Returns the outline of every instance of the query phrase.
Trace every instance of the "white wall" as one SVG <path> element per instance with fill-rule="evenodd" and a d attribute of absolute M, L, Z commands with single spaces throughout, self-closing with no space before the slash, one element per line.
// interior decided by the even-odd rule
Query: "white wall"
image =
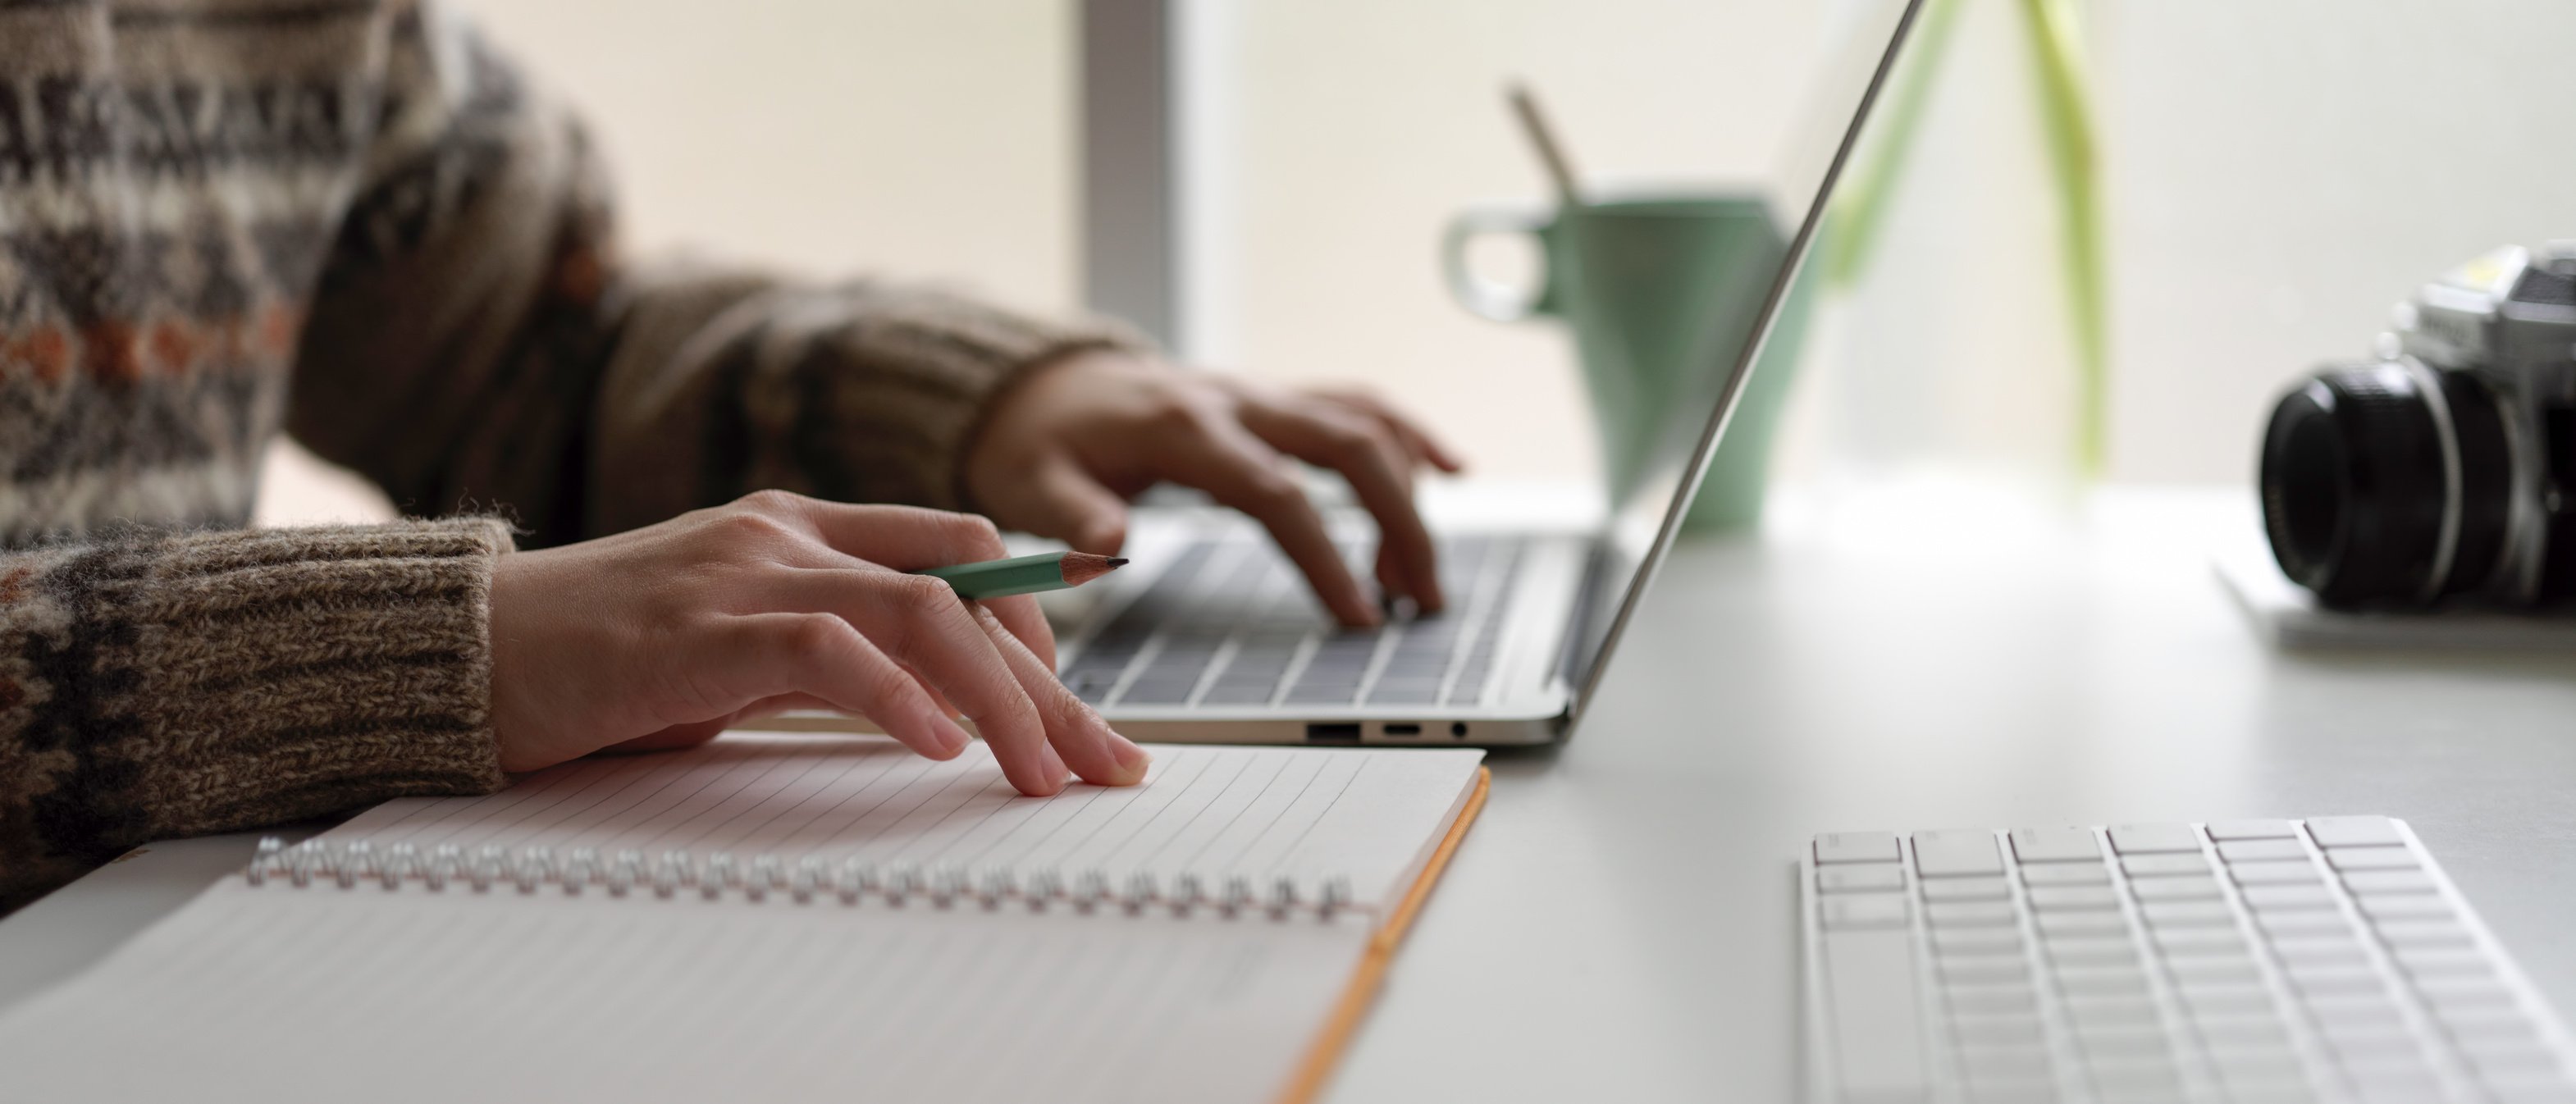
<path fill-rule="evenodd" d="M 2278 386 L 2324 359 L 2362 354 L 2393 303 L 2440 270 L 2496 245 L 2576 236 L 2576 96 L 2568 93 L 2567 47 L 2576 41 L 2576 5 L 2539 0 L 2353 2 L 2349 0 L 2161 0 L 2097 5 L 2108 130 L 2116 333 L 2115 476 L 2138 479 L 2250 480 L 2256 433 Z"/>
<path fill-rule="evenodd" d="M 686 0 L 453 0 L 547 81 L 569 94 L 604 141 L 618 174 L 630 243 L 644 251 L 691 247 L 829 274 L 870 270 L 952 281 L 1031 307 L 1059 310 L 1076 304 L 1073 10 L 1063 0 L 976 0 L 961 4 L 892 0 L 752 0 L 716 5 Z"/>

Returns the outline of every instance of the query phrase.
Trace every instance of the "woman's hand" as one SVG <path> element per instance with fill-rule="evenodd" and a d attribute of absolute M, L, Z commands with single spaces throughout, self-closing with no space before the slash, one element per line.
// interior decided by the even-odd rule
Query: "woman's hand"
<path fill-rule="evenodd" d="M 973 718 L 1011 784 L 1028 795 L 1054 794 L 1072 772 L 1101 785 L 1141 781 L 1149 759 L 1055 678 L 1053 637 L 1034 602 L 1025 596 L 967 604 L 942 581 L 909 570 L 1006 556 L 992 523 L 977 517 L 911 508 L 835 504 L 780 492 L 763 492 L 642 529 L 566 547 L 502 556 L 496 565 L 491 597 L 493 724 L 504 770 L 531 771 L 608 747 L 671 747 L 702 742 L 738 721 L 793 708 L 827 708 L 867 717 L 900 742 L 935 760 L 955 757 L 970 739 L 953 715 Z"/>
<path fill-rule="evenodd" d="M 1375 575 L 1387 594 L 1409 596 L 1426 612 L 1443 606 L 1432 541 L 1413 503 L 1413 478 L 1422 464 L 1455 473 L 1462 466 L 1451 452 L 1386 404 L 1360 391 L 1286 392 L 1214 374 L 1185 372 L 1129 353 L 1095 349 L 1035 368 L 998 397 L 966 460 L 966 486 L 980 507 L 1005 526 L 1066 541 L 1080 551 L 1115 555 L 1126 537 L 1126 500 L 1165 480 L 1200 489 L 1263 523 L 1338 621 L 1358 627 L 1377 622 L 1375 607 L 1339 558 L 1322 519 L 1298 486 L 1289 457 L 1337 470 L 1381 528 Z"/>

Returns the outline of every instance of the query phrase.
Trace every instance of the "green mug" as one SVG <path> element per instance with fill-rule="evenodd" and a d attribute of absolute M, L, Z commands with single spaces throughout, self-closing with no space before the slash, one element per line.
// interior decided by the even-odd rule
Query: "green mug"
<path fill-rule="evenodd" d="M 1703 194 L 1601 200 L 1545 211 L 1526 206 L 1472 208 L 1453 219 L 1443 241 L 1443 262 L 1450 288 L 1464 309 L 1502 323 L 1548 317 L 1571 325 L 1595 421 L 1610 503 L 1624 507 L 1658 457 L 1688 454 L 1748 340 L 1787 252 L 1787 239 L 1766 200 L 1748 195 Z M 1685 527 L 1701 532 L 1748 527 L 1760 519 L 1770 446 L 1806 322 L 1809 280 L 1800 279 L 1786 304 L 1685 520 Z M 1536 238 L 1545 267 L 1534 287 L 1514 288 L 1473 272 L 1466 261 L 1470 242 L 1486 234 L 1523 234 Z"/>

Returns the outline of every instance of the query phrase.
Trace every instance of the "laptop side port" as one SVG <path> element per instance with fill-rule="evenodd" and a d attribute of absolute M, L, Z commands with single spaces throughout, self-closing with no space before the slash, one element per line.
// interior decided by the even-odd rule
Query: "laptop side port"
<path fill-rule="evenodd" d="M 1306 741 L 1310 743 L 1337 744 L 1358 744 L 1361 740 L 1361 725 L 1355 722 L 1345 723 L 1309 723 L 1306 727 Z"/>
<path fill-rule="evenodd" d="M 1422 728 L 1419 723 L 1411 722 L 1390 722 L 1382 726 L 1383 734 L 1390 737 L 1411 737 L 1420 735 Z"/>

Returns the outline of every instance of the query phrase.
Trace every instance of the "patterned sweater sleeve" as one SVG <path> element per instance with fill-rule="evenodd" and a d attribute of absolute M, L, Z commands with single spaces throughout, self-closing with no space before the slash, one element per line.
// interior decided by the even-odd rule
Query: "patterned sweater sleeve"
<path fill-rule="evenodd" d="M 488 723 L 488 591 L 494 559 L 512 546 L 507 528 L 494 520 L 471 518 L 362 527 L 183 533 L 137 530 L 0 555 L 0 912 L 140 842 L 310 817 L 400 795 L 487 791 L 503 783 Z"/>
<path fill-rule="evenodd" d="M 408 513 L 497 508 L 519 521 L 525 545 L 549 545 L 627 529 L 772 486 L 837 499 L 963 508 L 958 462 L 987 398 L 1023 368 L 1080 348 L 1134 341 L 1110 323 L 1046 324 L 939 290 L 870 281 L 804 285 L 749 272 L 628 266 L 615 255 L 603 176 L 577 124 L 470 28 L 428 6 L 395 23 L 387 63 L 388 104 L 363 183 L 329 257 L 302 344 L 287 428 L 316 451 L 376 479 Z"/>

